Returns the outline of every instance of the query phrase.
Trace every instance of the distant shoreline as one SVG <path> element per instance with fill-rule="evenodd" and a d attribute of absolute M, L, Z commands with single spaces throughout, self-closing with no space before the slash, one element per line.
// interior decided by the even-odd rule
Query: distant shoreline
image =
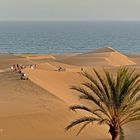
<path fill-rule="evenodd" d="M 72 55 L 72 54 L 76 55 L 77 54 L 89 53 L 92 51 L 89 51 L 85 52 L 69 52 L 59 53 L 53 52 L 55 53 L 15 53 L 3 52 L 5 53 L 1 52 L 0 51 L 0 55 L 5 55 L 9 54 L 16 55 Z M 131 52 L 133 53 L 123 53 L 119 51 L 121 53 L 128 56 L 139 56 L 140 54 L 140 52 L 135 53 Z M 93 51 L 94 51 L 94 50 L 93 49 Z"/>

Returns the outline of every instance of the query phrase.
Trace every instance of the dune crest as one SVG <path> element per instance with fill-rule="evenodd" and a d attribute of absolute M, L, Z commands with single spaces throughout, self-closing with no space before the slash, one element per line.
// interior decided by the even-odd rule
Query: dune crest
<path fill-rule="evenodd" d="M 95 50 L 91 52 L 88 53 L 99 53 L 112 52 L 116 52 L 116 50 L 111 47 L 102 47 L 104 48 L 100 48 Z"/>
<path fill-rule="evenodd" d="M 126 56 L 123 54 L 122 54 L 114 49 L 110 47 L 105 47 L 107 48 L 101 48 L 91 52 L 81 54 L 61 60 L 61 62 L 68 64 L 71 64 L 81 66 L 122 66 L 131 65 L 135 65 L 136 63 L 131 60 Z"/>
<path fill-rule="evenodd" d="M 122 54 L 117 51 L 115 51 L 115 50 L 111 52 L 109 56 L 110 57 L 105 58 L 109 61 L 110 65 L 114 66 L 118 66 L 131 65 L 135 65 L 136 63 L 131 60 L 126 56 Z"/>

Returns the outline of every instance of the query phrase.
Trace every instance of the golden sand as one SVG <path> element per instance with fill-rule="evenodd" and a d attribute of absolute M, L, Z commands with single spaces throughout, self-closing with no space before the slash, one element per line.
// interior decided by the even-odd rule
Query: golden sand
<path fill-rule="evenodd" d="M 78 94 L 69 89 L 73 85 L 80 85 L 85 79 L 80 75 L 81 68 L 85 71 L 89 71 L 93 67 L 100 69 L 104 67 L 111 69 L 117 69 L 118 66 L 135 66 L 136 70 L 140 72 L 139 68 L 140 60 L 140 56 L 136 55 L 126 56 L 122 54 L 111 48 L 104 48 L 89 53 L 81 54 L 64 54 L 60 55 L 56 54 L 49 55 L 45 54 L 40 55 L 38 54 L 32 54 L 16 55 L 6 54 L 0 55 L 0 139 L 3 140 L 97 140 L 109 140 L 108 127 L 104 125 L 102 126 L 97 126 L 96 124 L 90 125 L 80 135 L 76 137 L 75 135 L 78 130 L 79 126 L 75 128 L 68 132 L 65 132 L 64 128 L 68 125 L 69 122 L 81 115 L 86 115 L 86 112 L 74 113 L 68 110 L 70 105 L 77 104 L 81 103 L 78 98 Z M 125 128 L 126 132 L 126 140 L 139 140 L 140 136 L 139 129 L 140 131 L 140 121 L 130 124 Z M 28 66 L 23 71 L 28 76 L 29 80 L 20 80 L 20 75 L 14 72 L 9 71 L 10 65 L 19 63 Z M 29 66 L 31 64 L 35 64 L 38 66 L 32 70 Z M 57 70 L 62 67 L 61 71 Z"/>

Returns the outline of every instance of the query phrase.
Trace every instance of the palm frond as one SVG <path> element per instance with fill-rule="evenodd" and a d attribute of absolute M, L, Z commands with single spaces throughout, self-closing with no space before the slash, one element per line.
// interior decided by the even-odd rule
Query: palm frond
<path fill-rule="evenodd" d="M 132 115 L 130 114 L 134 114 L 140 111 L 140 96 L 135 97 L 137 98 L 131 100 L 126 104 L 123 106 L 122 105 L 118 113 L 121 117 L 122 118 L 125 116 L 127 118 L 130 116 Z"/>
<path fill-rule="evenodd" d="M 104 100 L 104 96 L 103 96 L 101 91 L 98 89 L 97 90 L 97 86 L 96 88 L 92 83 L 86 82 L 87 83 L 82 83 L 82 85 L 83 85 L 89 89 L 94 93 L 93 96 L 95 96 L 96 95 L 102 102 Z"/>
<path fill-rule="evenodd" d="M 84 128 L 90 123 L 92 122 L 86 122 L 80 129 L 77 134 L 77 136 L 81 133 Z"/>
<path fill-rule="evenodd" d="M 110 123 L 111 117 L 106 110 L 100 109 L 95 109 L 94 112 L 99 112 L 105 116 L 108 116 L 106 117 L 110 120 L 108 120 Z"/>
<path fill-rule="evenodd" d="M 123 125 L 128 123 L 131 122 L 140 120 L 140 113 L 139 115 L 135 117 L 129 118 L 122 123 L 121 122 L 122 127 Z"/>
<path fill-rule="evenodd" d="M 83 95 L 79 97 L 81 98 L 79 99 L 83 99 L 94 102 L 94 104 L 98 107 L 104 111 L 102 112 L 106 112 L 106 115 L 107 113 L 109 117 L 109 115 L 106 110 L 104 106 L 103 106 L 101 101 L 94 98 L 95 97 L 84 95 Z"/>
<path fill-rule="evenodd" d="M 71 106 L 70 109 L 73 111 L 75 111 L 79 109 L 80 110 L 84 110 L 89 112 L 92 113 L 92 110 L 87 107 L 83 105 L 73 105 L 75 106 Z"/>
<path fill-rule="evenodd" d="M 95 95 L 105 104 L 108 109 L 110 107 L 108 106 L 110 102 L 111 101 L 107 98 L 106 94 L 103 94 L 101 90 L 97 87 L 91 83 L 89 82 L 85 82 L 87 83 L 82 83 L 82 85 L 83 85 L 89 89 L 93 92 L 93 96 L 95 96 Z"/>
<path fill-rule="evenodd" d="M 110 73 L 107 71 L 105 71 L 106 81 L 108 85 L 109 90 L 108 88 L 109 92 L 110 90 L 110 97 L 111 95 L 110 99 L 112 100 L 112 105 L 115 106 L 117 102 L 117 96 L 115 86 L 115 82 L 114 78 L 111 73 Z"/>
<path fill-rule="evenodd" d="M 92 122 L 101 120 L 93 117 L 84 117 L 79 119 L 78 119 L 70 123 L 65 129 L 66 130 L 68 130 L 77 125 L 84 122 Z"/>
<path fill-rule="evenodd" d="M 93 79 L 93 75 L 92 77 L 89 73 L 85 72 L 84 74 L 83 72 L 83 76 L 89 80 L 92 85 L 93 83 L 95 88 L 96 86 L 96 90 L 101 91 L 99 92 L 103 92 L 101 93 L 104 94 L 104 90 L 103 89 L 99 83 L 94 77 Z M 88 82 L 83 83 L 86 84 L 90 82 Z M 86 86 L 86 85 L 85 84 L 85 86 Z M 87 87 L 88 87 L 88 86 L 87 85 Z M 96 95 L 96 92 L 95 93 Z"/>
<path fill-rule="evenodd" d="M 100 125 L 104 124 L 108 124 L 108 126 L 110 122 L 106 119 L 103 119 L 99 121 L 98 124 Z"/>
<path fill-rule="evenodd" d="M 129 98 L 127 97 L 131 97 L 131 100 L 136 94 L 137 93 L 140 91 L 140 87 L 139 89 L 140 85 L 140 79 L 139 81 L 140 75 L 139 74 L 135 74 L 137 75 L 134 75 L 131 79 L 129 75 L 127 77 L 125 83 L 124 83 L 122 88 L 120 92 L 121 93 L 120 96 L 120 103 L 122 103 L 124 99 Z"/>
<path fill-rule="evenodd" d="M 75 90 L 82 94 L 80 97 L 80 99 L 84 99 L 90 101 L 91 101 L 96 105 L 98 106 L 104 110 L 105 110 L 101 103 L 102 102 L 93 96 L 91 95 L 93 94 L 81 87 L 73 86 L 72 85 L 71 89 Z"/>
<path fill-rule="evenodd" d="M 129 98 L 130 100 L 134 99 L 135 100 L 136 98 L 136 101 L 140 100 L 139 97 L 140 99 L 140 84 L 135 87 L 137 88 L 134 88 L 133 92 L 130 96 Z"/>
<path fill-rule="evenodd" d="M 106 94 L 105 95 L 107 96 L 108 100 L 110 100 L 110 96 L 107 86 L 105 82 L 105 78 L 104 80 L 100 75 L 96 70 L 97 69 L 93 69 L 93 70 L 95 73 L 99 80 L 102 85 L 102 87 L 103 87 Z M 104 71 L 105 71 L 105 70 L 104 69 Z"/>

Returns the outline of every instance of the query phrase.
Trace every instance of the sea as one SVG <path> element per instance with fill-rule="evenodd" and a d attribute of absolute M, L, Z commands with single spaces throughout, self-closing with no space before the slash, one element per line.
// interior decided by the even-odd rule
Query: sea
<path fill-rule="evenodd" d="M 46 54 L 47 53 L 78 53 L 89 52 L 94 50 L 98 48 L 108 47 L 109 46 L 123 53 L 140 53 L 140 22 L 124 21 L 111 22 L 107 21 L 106 22 L 100 21 L 62 21 L 0 21 L 0 53 L 13 53 L 17 54 L 32 53 Z"/>

